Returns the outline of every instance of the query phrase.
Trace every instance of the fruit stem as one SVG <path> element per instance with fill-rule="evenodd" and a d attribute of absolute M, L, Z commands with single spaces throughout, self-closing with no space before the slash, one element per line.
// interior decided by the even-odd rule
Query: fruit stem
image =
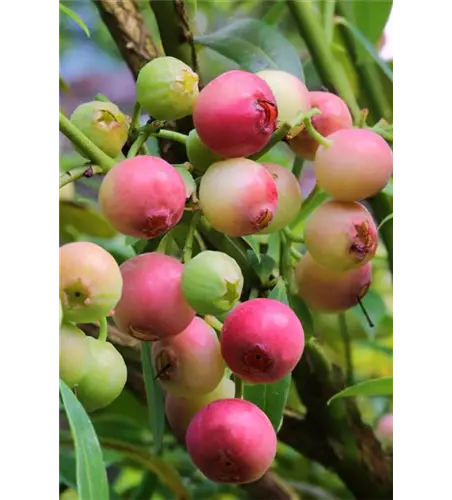
<path fill-rule="evenodd" d="M 290 0 L 286 0 L 286 4 L 292 15 L 299 32 L 306 44 L 311 56 L 316 69 L 323 83 L 328 86 L 331 91 L 336 91 L 348 105 L 350 109 L 355 122 L 359 121 L 360 115 L 360 109 L 351 85 L 345 72 L 334 56 L 330 45 L 327 40 L 319 17 L 316 12 L 313 0 L 306 0 L 299 2 Z"/>
<path fill-rule="evenodd" d="M 313 126 L 311 120 L 311 116 L 306 116 L 303 121 L 304 124 L 307 131 L 312 138 L 327 149 L 332 145 L 332 141 L 326 138 L 317 131 Z"/>
<path fill-rule="evenodd" d="M 99 325 L 100 329 L 99 332 L 98 340 L 104 342 L 107 340 L 108 331 L 108 327 L 107 318 L 103 317 L 105 318 L 100 319 L 99 321 Z"/>
<path fill-rule="evenodd" d="M 191 259 L 192 255 L 194 239 L 196 228 L 201 216 L 201 212 L 199 211 L 194 212 L 189 226 L 185 244 L 183 250 L 182 255 L 182 259 L 183 263 L 187 262 Z"/>
<path fill-rule="evenodd" d="M 160 130 L 167 123 L 163 121 L 157 121 L 148 121 L 148 123 L 142 127 L 131 130 L 132 135 L 137 134 L 135 139 L 131 146 L 127 155 L 127 158 L 132 158 L 139 154 L 141 148 L 145 148 L 147 149 L 145 144 L 149 136 Z M 138 112 L 138 118 L 139 116 L 139 110 Z M 135 114 L 135 107 L 134 112 Z"/>
<path fill-rule="evenodd" d="M 269 141 L 265 147 L 261 150 L 253 155 L 250 156 L 249 159 L 256 161 L 271 149 L 279 142 L 287 136 L 291 129 L 299 125 L 303 122 L 305 115 L 303 112 L 300 112 L 292 123 L 285 122 L 281 124 L 277 130 L 273 133 Z"/>
<path fill-rule="evenodd" d="M 297 250 L 291 246 L 290 248 L 290 252 L 292 256 L 293 257 L 298 261 L 303 257 L 302 253 Z"/>
<path fill-rule="evenodd" d="M 292 277 L 291 254 L 291 246 L 283 231 L 281 234 L 281 259 L 280 264 L 281 274 L 289 290 L 292 290 Z"/>
<path fill-rule="evenodd" d="M 347 326 L 345 314 L 341 312 L 338 316 L 339 326 L 340 332 L 344 346 L 345 355 L 346 371 L 346 381 L 349 386 L 354 384 L 353 365 L 352 356 L 351 341 L 349 333 Z"/>
<path fill-rule="evenodd" d="M 234 374 L 233 376 L 235 385 L 235 392 L 234 397 L 237 398 L 241 399 L 243 395 L 243 382 L 241 378 Z"/>
<path fill-rule="evenodd" d="M 365 317 L 368 322 L 369 326 L 372 328 L 375 326 L 370 317 L 367 311 L 364 306 L 360 297 L 357 297 L 357 300 L 360 307 Z"/>
<path fill-rule="evenodd" d="M 100 166 L 102 168 L 102 172 L 108 172 L 116 163 L 116 161 L 105 153 L 97 146 L 79 129 L 60 111 L 59 114 L 59 128 L 62 133 L 80 150 L 95 164 Z"/>
<path fill-rule="evenodd" d="M 96 165 L 85 165 L 73 168 L 59 175 L 59 187 L 60 189 L 66 185 L 74 181 L 83 177 L 90 177 L 95 174 L 101 174 L 103 171 L 101 167 Z"/>
<path fill-rule="evenodd" d="M 223 323 L 218 320 L 215 316 L 210 315 L 206 315 L 205 317 L 204 315 L 204 321 L 210 326 L 216 330 L 216 331 L 221 332 L 221 331 L 223 327 Z"/>
<path fill-rule="evenodd" d="M 304 239 L 303 235 L 298 235 L 294 233 L 287 227 L 286 226 L 283 230 L 283 232 L 287 239 L 298 243 L 304 243 Z"/>
<path fill-rule="evenodd" d="M 181 143 L 185 145 L 187 143 L 188 137 L 187 135 L 177 132 L 169 130 L 163 129 L 155 133 L 150 134 L 161 139 L 166 139 Z"/>
<path fill-rule="evenodd" d="M 139 121 L 141 113 L 141 107 L 140 105 L 137 101 L 134 106 L 133 111 L 132 117 L 130 125 L 130 130 L 132 133 L 137 129 L 139 128 Z"/>

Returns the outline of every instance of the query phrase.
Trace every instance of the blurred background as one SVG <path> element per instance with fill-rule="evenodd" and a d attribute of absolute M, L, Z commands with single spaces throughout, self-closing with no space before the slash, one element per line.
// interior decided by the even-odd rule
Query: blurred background
<path fill-rule="evenodd" d="M 131 115 L 135 100 L 134 78 L 119 52 L 94 3 L 82 0 L 70 1 L 61 1 L 77 14 L 89 29 L 90 37 L 68 16 L 60 15 L 60 101 L 62 109 L 68 117 L 79 103 L 93 100 L 98 93 L 103 94 L 120 107 L 123 112 Z M 374 261 L 373 287 L 363 301 L 376 327 L 370 328 L 360 308 L 356 307 L 346 312 L 347 335 L 341 331 L 337 316 L 315 314 L 315 333 L 326 349 L 330 359 L 346 370 L 352 365 L 354 382 L 374 377 L 392 375 L 392 279 L 388 269 L 384 245 L 380 245 L 378 254 Z M 99 243 L 112 253 L 120 262 L 134 255 L 130 246 L 126 246 L 124 237 L 115 233 L 98 212 L 95 200 L 99 179 L 89 178 L 68 186 L 60 193 L 60 242 L 90 240 Z M 224 1 L 197 2 L 195 35 L 213 33 L 235 19 L 248 18 L 267 20 L 293 44 L 303 64 L 307 85 L 310 90 L 320 89 L 322 85 L 288 10 L 277 6 L 278 2 L 268 1 Z M 308 460 L 287 445 L 280 443 L 274 472 L 286 481 L 296 494 L 293 498 L 330 500 L 354 498 L 338 476 L 315 462 Z M 247 489 L 216 485 L 202 478 L 192 465 L 184 450 L 169 437 L 164 459 L 173 465 L 181 475 L 193 498 L 230 500 L 248 498 Z M 132 418 L 143 425 L 140 439 L 151 439 L 146 432 L 146 409 L 131 392 L 125 392 L 103 415 L 101 411 L 97 425 L 105 427 Z M 116 467 L 118 453 L 111 449 L 105 458 L 111 465 L 110 472 L 114 478 L 115 492 L 123 498 L 139 498 L 130 494 L 143 480 L 143 471 L 132 459 Z M 234 62 L 207 48 L 199 48 L 198 54 L 201 78 L 205 84 L 224 71 L 238 66 Z M 392 404 L 387 397 L 357 398 L 365 422 L 375 428 L 381 416 L 392 412 Z M 67 140 L 60 134 L 60 171 L 81 165 L 86 161 L 75 152 Z M 376 48 L 385 60 L 392 61 L 392 24 L 390 19 L 378 38 Z M 151 28 L 154 39 L 160 44 L 158 27 L 148 2 L 140 2 L 147 26 Z M 163 500 L 176 497 L 169 486 L 157 480 L 151 499 Z M 314 184 L 311 166 L 306 164 L 300 180 L 304 196 L 308 195 Z M 334 48 L 336 57 L 354 80 L 351 63 L 338 43 Z M 281 163 L 291 164 L 295 159 L 286 144 L 281 144 L 278 152 Z M 295 391 L 289 399 L 289 407 L 296 409 L 302 408 Z M 62 461 L 63 477 L 66 464 L 69 471 L 71 456 L 63 453 Z M 74 210 L 75 203 L 83 207 L 84 211 Z M 358 82 L 354 81 L 355 90 L 359 93 Z M 386 192 L 392 196 L 392 187 L 388 187 Z M 152 482 L 154 477 L 150 473 L 148 481 Z M 66 476 L 62 483 L 70 484 Z"/>

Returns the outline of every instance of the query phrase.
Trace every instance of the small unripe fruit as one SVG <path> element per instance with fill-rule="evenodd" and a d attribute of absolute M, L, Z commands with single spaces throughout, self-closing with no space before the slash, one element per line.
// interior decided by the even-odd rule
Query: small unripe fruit
<path fill-rule="evenodd" d="M 167 392 L 176 396 L 192 397 L 209 393 L 217 387 L 224 375 L 225 365 L 221 355 L 220 343 L 214 330 L 202 319 L 195 317 L 188 327 L 177 335 L 155 343 L 152 350 L 152 362 L 160 384 Z"/>
<path fill-rule="evenodd" d="M 309 91 L 304 83 L 298 78 L 291 74 L 284 71 L 267 69 L 257 73 L 258 76 L 266 81 L 276 99 L 276 103 L 278 111 L 278 119 L 277 126 L 279 127 L 285 122 L 290 124 L 296 119 L 300 112 L 308 112 L 311 107 Z M 295 136 L 303 129 L 303 124 L 293 128 L 289 131 L 292 136 Z"/>
<path fill-rule="evenodd" d="M 379 436 L 381 440 L 387 443 L 392 443 L 393 439 L 393 413 L 387 414 L 381 417 L 377 424 L 376 431 L 377 435 Z"/>
<path fill-rule="evenodd" d="M 88 337 L 89 349 L 89 364 L 87 372 L 80 382 L 77 388 L 77 397 L 83 405 L 88 411 L 92 411 L 103 408 L 109 405 L 120 395 L 127 381 L 127 367 L 121 355 L 111 343 Z"/>
<path fill-rule="evenodd" d="M 278 194 L 276 184 L 271 174 L 260 164 L 245 158 L 236 158 L 218 162 L 211 165 L 202 178 L 199 191 L 199 201 L 204 214 L 215 229 L 231 236 L 242 236 L 252 234 L 268 227 L 275 215 L 278 205 Z"/>
<path fill-rule="evenodd" d="M 322 113 L 312 117 L 311 122 L 315 130 L 325 137 L 326 137 L 341 129 L 351 129 L 353 125 L 352 117 L 348 108 L 344 101 L 339 97 L 332 93 L 320 91 L 313 91 L 309 93 L 312 108 L 318 108 Z M 302 130 L 289 144 L 294 153 L 307 160 L 313 161 L 319 144 L 306 130 Z"/>
<path fill-rule="evenodd" d="M 317 208 L 308 219 L 305 226 L 304 235 L 306 247 L 313 259 L 322 266 L 335 271 L 346 271 L 360 267 L 372 259 L 375 255 L 378 244 L 378 238 L 377 229 L 371 215 L 365 207 L 355 202 L 328 201 Z"/>
<path fill-rule="evenodd" d="M 187 156 L 189 161 L 197 172 L 204 173 L 211 164 L 222 159 L 222 157 L 207 148 L 202 142 L 196 130 L 194 129 L 189 133 L 186 145 Z"/>
<path fill-rule="evenodd" d="M 82 330 L 70 323 L 65 323 L 60 327 L 59 348 L 59 377 L 71 388 L 76 386 L 85 375 L 89 366 L 89 348 L 88 339 Z"/>
<path fill-rule="evenodd" d="M 68 488 L 60 495 L 59 500 L 79 500 L 79 498 L 78 494 L 75 490 Z"/>
<path fill-rule="evenodd" d="M 165 402 L 165 411 L 170 426 L 175 436 L 180 442 L 184 442 L 186 431 L 190 422 L 194 416 L 201 408 L 214 401 L 224 399 L 233 398 L 235 393 L 235 385 L 233 381 L 227 378 L 223 378 L 218 386 L 212 392 L 193 398 L 178 397 L 171 394 L 167 394 Z"/>
<path fill-rule="evenodd" d="M 276 100 L 267 83 L 255 74 L 240 70 L 233 70 L 222 74 L 210 82 L 201 92 L 194 108 L 193 119 L 196 130 L 202 142 L 212 151 L 227 158 L 244 157 L 254 154 L 263 148 L 269 140 L 276 127 L 278 113 L 276 104 Z"/>
<path fill-rule="evenodd" d="M 186 199 L 186 188 L 181 175 L 174 167 L 161 158 L 149 156 L 138 156 L 123 161 L 113 167 L 104 178 L 99 191 L 99 202 L 102 213 L 115 229 L 124 234 L 142 239 L 151 239 L 165 233 L 177 224 L 182 217 Z"/>
<path fill-rule="evenodd" d="M 127 140 L 129 123 L 128 118 L 120 110 L 116 105 L 110 102 L 93 101 L 80 105 L 75 109 L 70 118 L 71 122 L 85 134 L 89 139 L 108 155 L 114 158 L 118 156 Z"/>
<path fill-rule="evenodd" d="M 154 120 L 176 120 L 192 114 L 193 106 L 199 95 L 198 81 L 199 77 L 189 66 L 176 58 L 167 56 L 156 58 L 146 64 L 139 72 L 136 86 L 137 100 L 142 107 Z"/>
<path fill-rule="evenodd" d="M 195 312 L 186 301 L 183 295 L 181 287 L 181 278 L 184 267 L 177 259 L 160 253 L 155 252 L 142 254 L 134 257 L 123 263 L 120 268 L 123 279 L 123 293 L 115 309 L 114 320 L 121 330 L 141 340 L 149 341 L 161 339 L 181 333 L 191 322 L 195 316 Z"/>
<path fill-rule="evenodd" d="M 226 317 L 221 334 L 221 348 L 223 357 L 230 369 L 241 378 L 251 383 L 271 383 L 279 380 L 292 371 L 300 359 L 304 349 L 304 333 L 302 325 L 291 308 L 281 302 L 272 299 L 258 298 L 243 303 L 238 306 Z"/>
<path fill-rule="evenodd" d="M 363 298 L 369 289 L 372 279 L 371 265 L 370 262 L 359 268 L 344 272 L 336 272 L 323 267 L 316 263 L 308 252 L 298 263 L 295 270 L 296 281 L 299 295 L 311 309 L 321 311 L 328 313 L 335 313 L 344 311 L 357 304 L 359 299 Z"/>
<path fill-rule="evenodd" d="M 186 264 L 182 277 L 182 290 L 187 301 L 198 313 L 204 315 L 209 314 L 216 315 L 230 310 L 238 301 L 242 292 L 244 280 L 241 270 L 236 261 L 226 254 L 222 252 L 212 251 L 205 251 L 198 254 Z"/>
<path fill-rule="evenodd" d="M 59 200 L 62 201 L 70 201 L 74 199 L 75 193 L 75 186 L 72 182 L 68 184 L 59 189 Z"/>
<path fill-rule="evenodd" d="M 300 186 L 298 181 L 294 174 L 288 169 L 276 164 L 268 163 L 261 164 L 267 169 L 272 176 L 277 186 L 279 204 L 273 219 L 269 226 L 259 233 L 266 234 L 280 230 L 292 222 L 297 215 L 301 207 L 302 201 L 302 195 Z"/>
<path fill-rule="evenodd" d="M 103 248 L 91 242 L 74 242 L 62 246 L 59 251 L 60 257 L 60 289 L 59 294 L 62 304 L 65 320 L 79 323 L 95 321 L 109 315 L 121 296 L 122 288 L 122 279 L 119 267 L 114 258 Z"/>
<path fill-rule="evenodd" d="M 392 150 L 382 137 L 370 130 L 362 129 L 346 129 L 338 131 L 327 137 L 333 143 L 328 149 L 321 145 L 317 151 L 314 163 L 314 172 L 319 186 L 335 199 L 341 201 L 359 201 L 374 195 L 384 188 L 391 176 L 393 169 L 393 157 Z"/>
<path fill-rule="evenodd" d="M 270 467 L 275 457 L 277 441 L 276 434 L 267 416 L 255 405 L 247 401 L 239 399 L 224 399 L 213 402 L 199 410 L 189 425 L 186 436 L 187 450 L 193 462 L 207 478 L 217 483 L 243 484 L 258 480 Z"/>

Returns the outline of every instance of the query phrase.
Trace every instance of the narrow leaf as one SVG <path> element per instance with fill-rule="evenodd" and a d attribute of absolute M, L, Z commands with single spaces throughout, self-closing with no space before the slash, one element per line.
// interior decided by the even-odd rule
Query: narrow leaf
<path fill-rule="evenodd" d="M 326 404 L 330 404 L 334 400 L 338 398 L 357 396 L 376 396 L 393 395 L 393 376 L 389 377 L 383 377 L 376 379 L 368 380 L 347 388 L 334 395 Z"/>
<path fill-rule="evenodd" d="M 80 500 L 109 500 L 109 491 L 106 471 L 100 445 L 92 423 L 84 408 L 66 384 L 60 378 L 60 392 L 69 423 L 71 432 L 74 442 L 76 457 L 76 469 L 77 487 Z"/>
<path fill-rule="evenodd" d="M 268 298 L 272 299 L 277 300 L 289 306 L 289 302 L 286 289 L 286 285 L 283 279 L 279 277 L 276 284 L 268 295 Z"/>
<path fill-rule="evenodd" d="M 162 389 L 159 383 L 155 378 L 155 375 L 151 360 L 151 344 L 148 342 L 141 342 L 141 355 L 147 402 L 150 427 L 153 435 L 153 450 L 155 454 L 158 454 L 162 448 L 165 425 L 164 398 Z"/>
<path fill-rule="evenodd" d="M 390 220 L 394 219 L 393 218 L 393 213 L 391 213 L 382 220 L 378 226 L 377 230 L 379 231 L 384 224 Z"/>
<path fill-rule="evenodd" d="M 88 38 L 90 37 L 90 33 L 86 25 L 80 17 L 72 10 L 66 6 L 60 3 L 59 5 L 60 11 L 64 13 L 76 22 L 83 30 Z"/>
<path fill-rule="evenodd" d="M 246 243 L 252 250 L 257 258 L 258 263 L 259 262 L 261 261 L 261 257 L 259 243 L 254 237 L 250 235 L 248 236 L 243 236 L 242 238 Z"/>

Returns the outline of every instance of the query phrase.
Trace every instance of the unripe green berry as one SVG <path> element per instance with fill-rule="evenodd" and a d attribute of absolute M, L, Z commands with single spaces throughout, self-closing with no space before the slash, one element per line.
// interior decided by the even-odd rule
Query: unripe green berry
<path fill-rule="evenodd" d="M 62 201 L 71 201 L 74 199 L 75 193 L 75 186 L 73 183 L 69 183 L 59 189 L 59 200 Z"/>
<path fill-rule="evenodd" d="M 184 296 L 187 301 L 198 313 L 203 315 L 207 314 L 216 315 L 229 311 L 238 301 L 242 292 L 244 279 L 240 268 L 234 259 L 222 252 L 214 251 L 205 251 L 198 254 L 185 265 L 181 283 Z"/>
<path fill-rule="evenodd" d="M 89 348 L 88 339 L 82 330 L 70 323 L 65 323 L 60 328 L 59 353 L 59 377 L 71 388 L 77 385 L 87 372 L 89 365 Z"/>
<path fill-rule="evenodd" d="M 146 64 L 140 71 L 138 75 L 136 88 L 137 100 L 144 110 L 153 118 L 157 120 L 176 120 L 192 114 L 193 106 L 199 95 L 198 83 L 200 78 L 188 65 L 173 57 L 158 57 Z"/>
<path fill-rule="evenodd" d="M 59 500 L 79 500 L 79 498 L 78 493 L 74 490 L 70 488 L 68 488 L 60 495 Z"/>
<path fill-rule="evenodd" d="M 186 145 L 187 156 L 189 161 L 197 172 L 204 173 L 211 164 L 222 159 L 222 157 L 209 149 L 204 144 L 199 137 L 198 132 L 194 129 L 189 133 Z"/>
<path fill-rule="evenodd" d="M 110 102 L 92 101 L 78 106 L 72 114 L 70 120 L 77 127 L 95 144 L 108 155 L 114 158 L 120 154 L 128 136 L 129 120 L 127 116 L 123 114 L 117 106 Z"/>
<path fill-rule="evenodd" d="M 89 364 L 88 369 L 85 375 L 79 383 L 77 389 L 77 396 L 80 401 L 88 411 L 92 411 L 106 407 L 111 403 L 119 396 L 123 389 L 127 380 L 127 367 L 121 355 L 111 343 L 88 337 L 89 349 Z"/>

